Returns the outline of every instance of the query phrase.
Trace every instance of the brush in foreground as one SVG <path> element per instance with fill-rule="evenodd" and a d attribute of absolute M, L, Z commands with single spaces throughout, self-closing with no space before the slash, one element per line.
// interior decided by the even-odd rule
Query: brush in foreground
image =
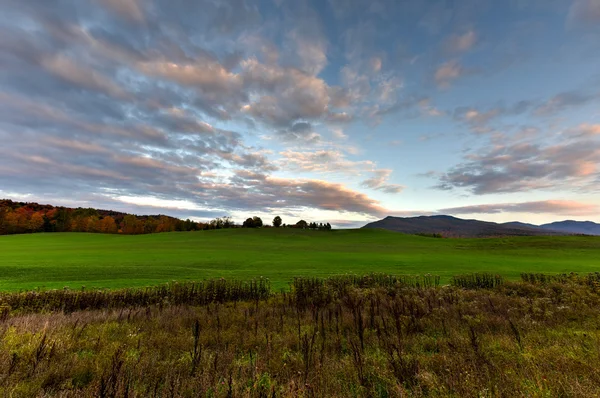
<path fill-rule="evenodd" d="M 413 278 L 374 275 L 333 277 L 325 280 L 295 279 L 289 291 L 246 300 L 213 301 L 200 305 L 153 305 L 95 310 L 29 314 L 9 308 L 0 322 L 0 396 L 35 397 L 237 397 L 333 396 L 338 397 L 445 396 L 475 397 L 488 396 L 598 396 L 600 392 L 600 372 L 595 365 L 600 361 L 600 284 L 593 277 L 572 275 L 567 278 L 536 277 L 533 282 L 506 282 L 483 288 L 469 283 L 466 287 L 436 285 L 434 276 L 429 278 L 430 286 Z"/>

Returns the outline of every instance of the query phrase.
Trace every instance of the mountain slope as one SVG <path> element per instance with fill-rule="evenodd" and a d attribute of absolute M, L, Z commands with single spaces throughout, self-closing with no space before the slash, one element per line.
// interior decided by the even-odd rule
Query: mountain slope
<path fill-rule="evenodd" d="M 560 235 L 565 233 L 519 223 L 508 223 L 504 225 L 495 223 L 476 220 L 467 220 L 449 216 L 439 215 L 441 216 L 425 216 L 405 218 L 389 216 L 382 220 L 367 224 L 362 228 L 380 228 L 410 234 L 440 234 L 446 237 L 483 237 L 506 236 L 528 236 L 551 235 Z"/>
<path fill-rule="evenodd" d="M 590 221 L 581 221 L 565 220 L 567 221 L 555 222 L 551 223 L 542 225 L 539 227 L 548 230 L 557 231 L 565 233 L 574 234 L 600 235 L 600 224 L 595 223 Z"/>

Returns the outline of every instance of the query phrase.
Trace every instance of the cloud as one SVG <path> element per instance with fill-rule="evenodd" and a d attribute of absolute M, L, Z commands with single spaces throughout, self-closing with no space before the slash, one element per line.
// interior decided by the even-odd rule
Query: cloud
<path fill-rule="evenodd" d="M 46 70 L 58 77 L 66 81 L 77 85 L 81 87 L 104 92 L 109 95 L 116 97 L 123 98 L 127 96 L 124 90 L 116 83 L 112 80 L 104 76 L 90 68 L 79 65 L 67 56 L 60 54 L 43 58 L 41 64 Z"/>
<path fill-rule="evenodd" d="M 475 106 L 469 107 L 457 107 L 452 114 L 455 120 L 468 126 L 474 133 L 488 133 L 498 129 L 491 123 L 498 119 L 502 118 L 526 115 L 541 117 L 553 116 L 570 109 L 581 107 L 587 105 L 600 98 L 599 94 L 593 94 L 583 91 L 568 91 L 559 93 L 546 100 L 521 100 L 508 105 L 500 103 L 493 107 L 487 109 Z"/>
<path fill-rule="evenodd" d="M 133 21 L 140 22 L 144 21 L 144 14 L 142 6 L 142 2 L 145 0 L 98 0 L 103 4 L 117 13 L 126 18 Z"/>
<path fill-rule="evenodd" d="M 332 124 L 345 124 L 349 123 L 353 120 L 353 116 L 350 114 L 346 112 L 338 112 L 336 113 L 329 113 L 327 116 L 326 121 Z"/>
<path fill-rule="evenodd" d="M 537 106 L 534 111 L 534 115 L 541 116 L 553 115 L 568 109 L 584 105 L 596 99 L 598 95 L 592 95 L 581 92 L 573 91 L 569 91 L 558 94 L 547 101 Z"/>
<path fill-rule="evenodd" d="M 387 115 L 399 113 L 404 115 L 406 117 L 417 117 L 430 111 L 437 113 L 435 108 L 427 106 L 423 103 L 429 101 L 429 97 L 417 96 L 406 96 L 408 97 L 401 98 L 391 104 L 380 106 L 375 106 L 372 111 L 371 116 L 376 118 L 380 118 Z"/>
<path fill-rule="evenodd" d="M 527 142 L 504 145 L 497 145 L 488 151 L 468 154 L 464 163 L 452 168 L 441 176 L 437 188 L 442 189 L 464 188 L 477 195 L 493 193 L 514 192 L 525 192 L 535 190 L 552 190 L 563 189 L 589 191 L 595 190 L 594 181 L 600 176 L 598 166 L 600 162 L 600 142 L 596 140 L 566 141 L 559 144 L 544 146 Z"/>
<path fill-rule="evenodd" d="M 596 137 L 600 137 L 600 124 L 581 124 L 580 126 L 567 130 L 566 133 L 567 137 L 584 137 L 589 138 Z"/>
<path fill-rule="evenodd" d="M 343 153 L 337 150 L 318 150 L 320 151 L 308 152 L 285 151 L 281 153 L 282 157 L 279 162 L 280 167 L 288 170 L 327 174 L 341 174 L 351 176 L 360 176 L 368 173 L 372 176 L 361 183 L 363 187 L 381 191 L 387 193 L 400 193 L 405 187 L 397 184 L 389 184 L 388 181 L 393 171 L 389 169 L 377 169 L 376 163 L 372 161 L 356 161 L 348 160 Z"/>
<path fill-rule="evenodd" d="M 339 140 L 346 140 L 348 137 L 341 128 L 335 127 L 330 129 L 331 133 L 334 139 Z"/>
<path fill-rule="evenodd" d="M 597 215 L 600 210 L 600 205 L 567 200 L 546 200 L 544 201 L 537 201 L 517 203 L 507 203 L 476 205 L 441 209 L 436 212 L 443 214 L 485 214 L 510 213 L 543 213 L 570 216 L 592 216 Z"/>
<path fill-rule="evenodd" d="M 425 116 L 435 117 L 444 116 L 445 112 L 431 105 L 431 99 L 429 98 L 424 98 L 418 102 L 418 104 L 421 110 L 422 114 L 427 115 Z"/>
<path fill-rule="evenodd" d="M 50 0 L 34 5 L 26 1 L 10 4 L 8 13 L 16 18 L 0 20 L 0 62 L 8 73 L 0 75 L 0 138 L 3 142 L 0 155 L 7 162 L 0 169 L 0 185 L 14 192 L 71 197 L 75 186 L 79 200 L 93 195 L 97 202 L 117 205 L 123 201 L 110 202 L 108 198 L 140 198 L 140 208 L 148 207 L 141 198 L 151 197 L 161 209 L 169 201 L 195 204 L 201 209 L 211 208 L 244 210 L 274 207 L 291 211 L 314 208 L 373 215 L 385 212 L 378 203 L 364 194 L 327 181 L 275 177 L 282 164 L 277 158 L 285 156 L 260 147 L 274 137 L 285 148 L 313 145 L 329 146 L 316 130 L 334 131 L 337 140 L 346 139 L 341 127 L 365 115 L 377 100 L 392 103 L 399 83 L 393 75 L 380 76 L 385 60 L 374 55 L 367 62 L 373 97 L 361 97 L 347 87 L 330 85 L 319 75 L 328 64 L 329 44 L 318 23 L 307 21 L 317 14 L 302 5 L 282 5 L 289 25 L 265 25 L 256 5 L 246 1 L 181 3 L 147 2 L 143 0 L 100 0 L 65 7 L 61 1 Z M 342 155 L 329 163 L 330 170 L 351 167 L 366 173 L 376 169 L 366 161 L 349 161 Z M 309 160 L 298 158 L 289 164 L 299 170 L 308 168 Z M 274 32 L 285 27 L 284 43 L 274 39 Z M 20 140 L 14 140 L 14 132 L 19 132 Z"/>
<path fill-rule="evenodd" d="M 236 108 L 236 102 L 243 98 L 243 82 L 242 77 L 235 73 L 230 72 L 214 59 L 204 57 L 195 60 L 189 63 L 183 63 L 179 64 L 165 60 L 142 62 L 136 65 L 139 71 L 149 76 L 155 76 L 170 80 L 180 85 L 188 87 L 194 87 L 198 92 L 201 97 L 210 102 L 219 102 L 227 104 L 226 108 Z M 233 101 L 233 105 L 228 104 Z"/>
<path fill-rule="evenodd" d="M 250 91 L 256 91 L 255 99 L 242 106 L 243 111 L 261 122 L 269 125 L 281 127 L 286 126 L 291 127 L 295 122 L 317 120 L 327 116 L 330 102 L 329 88 L 325 81 L 296 69 L 261 64 L 255 59 L 250 59 L 242 62 L 244 86 Z"/>
<path fill-rule="evenodd" d="M 485 111 L 481 111 L 474 108 L 459 107 L 454 112 L 454 118 L 459 121 L 468 125 L 471 130 L 476 133 L 486 133 L 492 130 L 489 126 L 490 121 L 499 116 L 507 113 L 506 110 L 499 108 L 495 108 Z"/>
<path fill-rule="evenodd" d="M 393 171 L 389 169 L 382 169 L 373 171 L 373 176 L 370 178 L 362 182 L 362 186 L 381 191 L 385 193 L 394 194 L 399 193 L 403 191 L 405 187 L 401 185 L 395 184 L 388 184 L 387 182 L 389 178 Z"/>
<path fill-rule="evenodd" d="M 477 73 L 466 66 L 480 64 L 474 57 L 460 58 L 477 46 L 481 36 L 493 40 L 473 18 L 486 7 L 481 0 L 410 2 L 361 0 L 318 2 L 257 2 L 253 0 L 199 1 L 98 0 L 79 2 L 50 0 L 7 2 L 0 18 L 0 158 L 0 185 L 7 190 L 46 197 L 75 197 L 117 207 L 125 203 L 113 198 L 154 198 L 158 206 L 166 206 L 166 200 L 195 204 L 194 214 L 207 215 L 215 208 L 219 213 L 274 208 L 283 212 L 342 211 L 345 205 L 356 214 L 380 215 L 383 206 L 365 194 L 400 193 L 402 186 L 391 183 L 392 173 L 363 155 L 391 141 L 403 141 L 406 151 L 412 143 L 409 137 L 376 136 L 394 127 L 383 118 L 394 116 L 399 127 L 408 119 L 441 117 L 448 112 L 437 107 L 453 99 L 428 97 L 419 85 L 433 74 L 438 87 L 448 87 L 467 74 Z M 474 175 L 488 182 L 496 172 L 510 186 L 520 186 L 515 176 L 525 175 L 515 165 L 531 171 L 522 179 L 527 186 L 554 186 L 564 178 L 563 187 L 586 190 L 590 181 L 597 181 L 597 158 L 591 154 L 598 136 L 591 118 L 587 124 L 554 136 L 543 145 L 533 145 L 529 159 L 516 158 L 514 144 L 503 145 L 515 164 L 501 163 L 506 155 L 500 147 L 490 147 L 470 156 L 443 175 L 445 186 L 472 190 L 497 190 L 498 184 L 473 182 Z M 453 114 L 458 122 L 473 130 L 491 129 L 501 117 L 511 115 L 545 115 L 589 104 L 596 98 L 590 84 L 588 92 L 567 92 L 545 102 L 527 100 L 511 106 L 469 107 Z M 573 19 L 593 17 L 589 2 L 578 1 L 572 8 Z M 349 180 L 347 185 L 293 177 L 299 173 Z M 447 47 L 448 62 L 440 65 L 438 43 Z M 412 29 L 411 39 L 392 45 L 404 30 Z M 494 136 L 491 144 L 498 145 L 503 138 Z M 439 66 L 437 70 L 428 70 L 424 64 Z M 425 126 L 415 136 L 432 129 Z M 462 168 L 464 181 L 456 172 Z M 518 126 L 535 122 L 519 121 Z"/>
<path fill-rule="evenodd" d="M 291 50 L 289 56 L 296 58 L 295 65 L 301 70 L 309 74 L 316 76 L 323 70 L 328 63 L 327 54 L 327 42 L 323 34 L 318 14 L 310 11 L 310 14 L 300 18 L 296 15 L 293 17 L 296 23 L 296 28 L 287 33 L 288 48 Z"/>
<path fill-rule="evenodd" d="M 244 188 L 235 188 L 234 192 L 227 187 L 207 187 L 209 194 L 213 194 L 227 202 L 245 202 L 242 208 L 267 209 L 309 207 L 319 209 L 381 216 L 387 212 L 377 201 L 364 194 L 347 188 L 341 184 L 311 179 L 288 179 L 272 177 L 266 175 L 244 171 L 236 172 L 237 180 L 243 184 Z"/>
<path fill-rule="evenodd" d="M 567 27 L 571 29 L 575 29 L 582 26 L 586 26 L 597 27 L 600 22 L 600 3 L 596 0 L 574 0 L 569 10 L 567 17 Z"/>
<path fill-rule="evenodd" d="M 450 86 L 452 82 L 467 74 L 466 70 L 461 65 L 458 60 L 452 60 L 438 66 L 435 72 L 434 77 L 436 83 L 442 88 L 446 88 Z"/>
<path fill-rule="evenodd" d="M 477 41 L 477 33 L 473 30 L 469 30 L 462 34 L 454 35 L 447 39 L 444 44 L 444 51 L 451 54 L 454 53 L 462 53 L 467 51 L 474 47 Z"/>
<path fill-rule="evenodd" d="M 301 152 L 288 150 L 280 153 L 282 157 L 279 162 L 282 167 L 292 170 L 307 172 L 328 173 L 340 173 L 348 175 L 356 175 L 373 170 L 377 165 L 371 161 L 352 161 L 347 159 L 343 153 L 337 150 L 320 150 L 311 152 L 305 151 Z"/>
<path fill-rule="evenodd" d="M 451 7 L 449 7 L 445 2 L 440 1 L 436 2 L 431 2 L 426 13 L 419 22 L 419 26 L 423 27 L 429 34 L 434 35 L 440 33 L 451 20 L 454 13 Z"/>
<path fill-rule="evenodd" d="M 284 142 L 294 144 L 314 146 L 321 142 L 322 137 L 319 133 L 315 132 L 312 125 L 307 122 L 297 122 L 289 127 L 283 128 L 276 132 L 277 137 Z"/>

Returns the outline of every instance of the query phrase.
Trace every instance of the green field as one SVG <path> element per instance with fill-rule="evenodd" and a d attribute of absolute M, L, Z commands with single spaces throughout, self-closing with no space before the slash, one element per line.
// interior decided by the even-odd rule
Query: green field
<path fill-rule="evenodd" d="M 446 281 L 451 275 L 473 272 L 494 272 L 509 278 L 517 278 L 521 272 L 536 272 L 551 273 L 600 271 L 600 237 L 523 237 L 488 239 L 438 239 L 407 235 L 380 230 L 307 231 L 290 229 L 236 229 L 228 230 L 169 233 L 132 236 L 76 233 L 64 233 L 0 236 L 0 290 L 47 288 L 107 287 L 112 288 L 154 285 L 175 280 L 199 280 L 208 278 L 249 279 L 262 276 L 270 278 L 275 288 L 284 287 L 295 276 L 323 276 L 332 274 L 381 272 L 396 274 L 438 274 Z"/>

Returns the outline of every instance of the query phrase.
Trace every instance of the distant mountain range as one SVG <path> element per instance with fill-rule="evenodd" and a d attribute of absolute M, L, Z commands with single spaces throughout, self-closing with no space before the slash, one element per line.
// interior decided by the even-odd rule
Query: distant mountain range
<path fill-rule="evenodd" d="M 570 220 L 541 225 L 537 225 L 518 222 L 510 222 L 501 224 L 476 220 L 467 220 L 444 215 L 402 218 L 389 216 L 384 219 L 367 224 L 362 228 L 378 228 L 410 234 L 440 234 L 445 237 L 484 237 L 507 236 L 530 236 L 582 234 L 589 235 L 600 235 L 600 224 L 588 221 L 582 222 Z"/>

